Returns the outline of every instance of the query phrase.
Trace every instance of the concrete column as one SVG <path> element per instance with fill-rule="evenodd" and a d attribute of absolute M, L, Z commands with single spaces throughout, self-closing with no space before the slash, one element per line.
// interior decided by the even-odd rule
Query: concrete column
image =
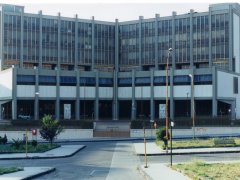
<path fill-rule="evenodd" d="M 233 71 L 233 12 L 232 7 L 230 4 L 229 13 L 229 70 L 232 71 Z"/>
<path fill-rule="evenodd" d="M 173 83 L 174 71 L 172 67 L 170 70 L 170 119 L 173 120 L 174 120 L 174 109 L 175 111 L 174 102 L 174 87 Z"/>
<path fill-rule="evenodd" d="M 95 68 L 95 45 L 94 38 L 95 40 L 94 29 L 95 23 L 94 16 L 92 16 L 92 60 L 91 69 L 94 70 Z"/>
<path fill-rule="evenodd" d="M 214 66 L 212 66 L 212 115 L 213 117 L 217 116 L 217 74 L 216 67 Z"/>
<path fill-rule="evenodd" d="M 213 67 L 212 66 L 212 33 L 211 35 L 212 30 L 211 26 L 212 22 L 212 17 L 211 19 L 212 14 L 211 9 L 213 8 L 209 7 L 209 16 L 208 14 L 209 23 L 208 28 L 209 26 L 209 68 Z"/>
<path fill-rule="evenodd" d="M 4 119 L 3 118 L 3 107 L 1 103 L 0 104 L 0 120 Z"/>
<path fill-rule="evenodd" d="M 24 28 L 23 24 L 24 20 L 23 22 L 24 15 L 23 17 L 23 12 L 21 12 L 21 31 L 20 38 L 21 36 L 20 41 L 20 68 L 23 68 L 23 28 Z"/>
<path fill-rule="evenodd" d="M 0 12 L 0 71 L 4 70 L 3 69 L 4 62 L 3 47 L 4 49 L 3 45 L 4 33 L 3 27 L 4 28 L 3 18 L 3 14 L 4 14 L 3 10 L 1 11 Z"/>
<path fill-rule="evenodd" d="M 142 68 L 142 26 L 143 16 L 140 16 L 139 19 L 139 67 L 141 71 Z"/>
<path fill-rule="evenodd" d="M 74 56 L 75 59 L 74 64 L 74 68 L 75 70 L 78 69 L 78 16 L 76 13 L 75 18 L 75 58 Z"/>
<path fill-rule="evenodd" d="M 96 83 L 95 92 L 95 114 L 94 112 L 95 116 L 95 121 L 98 121 L 99 119 L 99 74 L 98 70 L 95 70 Z"/>
<path fill-rule="evenodd" d="M 193 58 L 193 15 L 194 11 L 192 8 L 190 11 L 190 67 L 191 69 L 194 65 Z"/>
<path fill-rule="evenodd" d="M 39 68 L 42 69 L 42 11 L 39 11 L 40 26 L 38 27 L 40 28 L 39 31 L 39 39 L 40 37 L 39 42 Z"/>
<path fill-rule="evenodd" d="M 35 69 L 35 92 L 34 107 L 34 120 L 39 120 L 39 71 L 38 67 L 34 67 Z"/>
<path fill-rule="evenodd" d="M 160 16 L 161 15 L 157 14 L 155 16 L 155 69 L 158 70 L 158 23 Z"/>
<path fill-rule="evenodd" d="M 235 120 L 236 118 L 236 98 L 233 102 L 232 100 L 231 107 L 231 119 Z"/>
<path fill-rule="evenodd" d="M 135 92 L 135 71 L 133 68 L 132 73 L 132 105 L 131 116 L 131 120 L 136 120 L 136 107 Z"/>
<path fill-rule="evenodd" d="M 57 69 L 60 70 L 61 70 L 60 64 L 61 58 L 60 54 L 61 50 L 61 45 L 60 47 L 61 43 L 60 45 L 61 39 L 61 15 L 62 14 L 58 13 L 58 54 L 57 65 Z"/>
<path fill-rule="evenodd" d="M 172 47 L 171 47 L 173 50 L 172 54 L 171 52 L 172 62 L 172 68 L 175 69 L 176 69 L 176 64 L 175 60 L 176 62 L 175 57 L 175 22 L 176 12 L 172 12 Z"/>
<path fill-rule="evenodd" d="M 155 118 L 155 112 L 154 114 L 155 110 L 154 95 L 154 82 L 153 84 L 154 80 L 154 72 L 152 68 L 151 71 L 151 93 L 150 108 L 150 120 L 154 120 Z"/>
<path fill-rule="evenodd" d="M 12 92 L 12 119 L 15 120 L 17 119 L 17 81 L 16 83 L 17 77 L 17 67 L 13 67 L 12 71 L 13 70 L 12 86 L 13 87 Z"/>
<path fill-rule="evenodd" d="M 60 120 L 60 71 L 58 68 L 56 71 L 56 83 L 57 81 L 56 88 L 56 98 L 55 111 L 55 115 L 57 120 Z"/>
<path fill-rule="evenodd" d="M 119 40 L 118 36 L 119 28 L 118 23 L 118 19 L 116 19 L 115 22 L 115 60 L 113 76 L 113 80 L 114 84 L 113 89 L 113 120 L 118 120 L 119 118 L 119 111 L 118 94 L 118 79 L 119 63 L 119 49 L 118 44 Z"/>
<path fill-rule="evenodd" d="M 76 95 L 75 110 L 75 118 L 76 120 L 80 120 L 80 87 L 79 89 L 80 85 L 80 73 L 78 69 L 74 70 L 76 71 L 76 82 L 77 80 L 76 89 Z"/>
<path fill-rule="evenodd" d="M 193 80 L 193 87 L 191 82 L 191 117 L 193 117 L 193 115 L 194 111 L 193 106 L 195 106 L 195 97 L 194 93 L 195 95 L 194 91 L 195 87 L 194 82 L 194 68 L 193 68 L 189 71 L 192 71 L 190 73 L 193 77 L 192 76 Z"/>

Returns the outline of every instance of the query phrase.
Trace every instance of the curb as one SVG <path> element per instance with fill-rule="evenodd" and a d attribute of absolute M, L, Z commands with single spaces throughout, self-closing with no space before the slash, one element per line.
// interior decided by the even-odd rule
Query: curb
<path fill-rule="evenodd" d="M 148 180 L 152 180 L 154 179 L 150 176 L 149 175 L 149 174 L 144 171 L 141 166 L 140 164 L 137 168 L 139 172 L 142 176 L 145 176 L 143 177 Z"/>
<path fill-rule="evenodd" d="M 34 175 L 29 176 L 25 178 L 22 179 L 24 180 L 30 180 L 37 177 L 50 173 L 56 170 L 55 166 L 54 168 L 53 166 L 52 168 L 44 172 L 39 173 Z"/>
<path fill-rule="evenodd" d="M 203 152 L 186 152 L 176 153 L 172 153 L 172 155 L 181 155 L 196 154 L 215 154 L 230 153 L 239 153 L 240 151 L 240 150 L 236 151 L 219 151 Z M 169 153 L 165 153 L 151 154 L 147 154 L 147 156 L 166 156 L 171 155 L 170 151 Z M 137 154 L 137 156 L 145 156 L 145 154 Z"/>
<path fill-rule="evenodd" d="M 24 160 L 29 159 L 52 159 L 63 158 L 70 157 L 74 155 L 85 148 L 87 146 L 83 145 L 84 146 L 80 148 L 74 152 L 68 155 L 60 156 L 46 157 L 32 156 L 34 157 L 22 157 L 8 158 L 0 158 L 0 160 L 15 160 L 26 159 Z"/>

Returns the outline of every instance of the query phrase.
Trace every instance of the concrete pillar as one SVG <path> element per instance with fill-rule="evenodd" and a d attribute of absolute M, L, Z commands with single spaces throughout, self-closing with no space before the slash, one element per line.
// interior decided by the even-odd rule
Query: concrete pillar
<path fill-rule="evenodd" d="M 3 118 L 3 108 L 1 103 L 0 105 L 0 120 L 4 119 Z"/>
<path fill-rule="evenodd" d="M 56 83 L 57 81 L 56 88 L 56 96 L 55 111 L 55 115 L 57 120 L 60 120 L 60 70 L 57 69 L 56 72 Z"/>
<path fill-rule="evenodd" d="M 21 12 L 21 30 L 20 37 L 21 35 L 20 42 L 20 68 L 23 68 L 23 27 L 24 29 L 23 24 L 24 20 L 23 22 L 24 15 L 23 17 L 23 12 Z"/>
<path fill-rule="evenodd" d="M 15 120 L 17 119 L 17 67 L 13 67 L 12 71 L 13 70 L 12 86 L 13 87 L 12 92 L 12 119 Z"/>
<path fill-rule="evenodd" d="M 75 53 L 74 60 L 75 58 L 74 63 L 74 68 L 75 70 L 78 69 L 78 16 L 76 13 L 75 18 Z"/>
<path fill-rule="evenodd" d="M 60 54 L 61 50 L 61 46 L 60 42 L 61 38 L 61 15 L 62 14 L 58 13 L 58 52 L 57 65 L 57 69 L 60 70 L 61 70 L 60 64 L 61 58 Z"/>
<path fill-rule="evenodd" d="M 217 74 L 216 67 L 214 66 L 212 66 L 212 115 L 213 117 L 217 116 Z"/>
<path fill-rule="evenodd" d="M 42 11 L 39 11 L 40 26 L 38 27 L 40 28 L 39 31 L 39 39 L 40 37 L 39 41 L 40 39 L 39 44 L 39 68 L 42 69 Z"/>
<path fill-rule="evenodd" d="M 153 84 L 154 80 L 154 71 L 155 70 L 151 69 L 151 91 L 149 92 L 151 92 L 150 96 L 151 94 L 150 107 L 150 120 L 154 120 L 155 118 L 155 111 L 154 96 L 154 82 Z"/>
<path fill-rule="evenodd" d="M 158 23 L 160 16 L 161 15 L 157 14 L 155 16 L 155 69 L 158 70 Z"/>
<path fill-rule="evenodd" d="M 95 39 L 94 30 L 95 23 L 94 16 L 92 16 L 92 53 L 91 51 L 92 55 L 92 60 L 91 69 L 94 70 L 95 68 L 95 49 L 94 51 L 95 47 L 95 44 L 94 37 Z"/>
<path fill-rule="evenodd" d="M 115 22 L 115 60 L 113 76 L 113 84 L 114 82 L 113 87 L 113 120 L 118 120 L 119 118 L 119 111 L 118 94 L 118 79 L 119 63 L 119 48 L 118 44 L 119 40 L 118 36 L 119 28 L 118 23 L 118 19 L 116 19 Z"/>
<path fill-rule="evenodd" d="M 176 62 L 175 57 L 175 22 L 176 12 L 172 12 L 172 47 L 171 47 L 173 50 L 171 54 L 172 59 L 171 63 L 172 61 L 172 68 L 175 69 L 176 69 L 176 64 L 175 60 Z"/>
<path fill-rule="evenodd" d="M 191 69 L 194 65 L 193 58 L 193 15 L 194 11 L 192 8 L 190 11 L 190 67 Z"/>
<path fill-rule="evenodd" d="M 35 92 L 34 107 L 34 120 L 39 120 L 39 69 L 38 67 L 34 67 L 35 73 Z"/>
<path fill-rule="evenodd" d="M 212 17 L 211 7 L 209 7 L 209 16 L 208 14 L 209 23 L 208 28 L 209 26 L 209 47 L 208 45 L 209 49 L 209 68 L 213 67 L 212 66 L 212 32 L 211 34 L 212 30 L 212 27 L 211 29 L 212 26 L 211 27 L 212 22 L 212 20 L 211 15 Z"/>
<path fill-rule="evenodd" d="M 74 70 L 76 71 L 76 82 L 77 80 L 76 88 L 76 95 L 75 110 L 75 118 L 76 120 L 80 120 L 80 73 L 78 69 Z"/>
<path fill-rule="evenodd" d="M 193 80 L 193 86 L 191 81 L 191 117 L 193 117 L 194 109 L 196 109 L 192 107 L 195 106 L 195 97 L 194 93 L 195 95 L 194 91 L 195 87 L 194 82 L 194 68 L 193 68 L 189 71 L 191 71 L 190 75 L 191 73 Z"/>
<path fill-rule="evenodd" d="M 141 71 L 142 67 L 142 42 L 141 44 L 142 40 L 142 26 L 143 16 L 140 16 L 139 19 L 139 67 Z"/>
<path fill-rule="evenodd" d="M 233 12 L 232 7 L 230 4 L 229 13 L 229 70 L 232 71 L 233 71 Z"/>
<path fill-rule="evenodd" d="M 173 83 L 174 71 L 172 67 L 170 70 L 170 119 L 173 120 L 174 120 L 174 111 L 175 107 L 174 106 L 174 87 Z"/>
<path fill-rule="evenodd" d="M 136 107 L 135 92 L 135 71 L 133 68 L 132 73 L 132 105 L 131 116 L 131 120 L 136 120 Z"/>
<path fill-rule="evenodd" d="M 98 70 L 95 70 L 96 83 L 95 92 L 95 114 L 94 112 L 95 116 L 95 121 L 98 121 L 99 119 L 99 74 Z"/>

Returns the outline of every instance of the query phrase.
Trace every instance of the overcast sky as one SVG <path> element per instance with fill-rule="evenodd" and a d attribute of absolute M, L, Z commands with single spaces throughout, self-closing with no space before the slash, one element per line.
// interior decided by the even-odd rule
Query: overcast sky
<path fill-rule="evenodd" d="M 144 16 L 144 18 L 151 18 L 155 17 L 155 14 L 160 14 L 160 16 L 171 16 L 173 11 L 175 11 L 179 14 L 183 14 L 187 13 L 192 9 L 197 12 L 203 12 L 208 10 L 209 3 L 207 3 L 207 0 L 202 0 L 203 3 L 190 3 L 186 1 L 182 1 L 185 3 L 179 3 L 175 0 L 168 0 L 167 3 L 153 3 L 157 0 L 150 0 L 146 1 L 142 0 L 115 0 L 110 1 L 106 0 L 102 0 L 101 3 L 95 3 L 98 1 L 94 0 L 77 1 L 75 0 L 61 0 L 57 3 L 52 0 L 51 3 L 46 3 L 51 1 L 49 0 L 41 0 L 42 4 L 39 3 L 39 1 L 25 0 L 0 0 L 0 3 L 15 4 L 25 6 L 25 12 L 30 13 L 36 14 L 41 9 L 44 15 L 57 15 L 58 12 L 61 12 L 61 16 L 70 17 L 74 17 L 77 13 L 79 18 L 84 19 L 90 19 L 94 15 L 96 20 L 109 21 L 115 21 L 116 17 L 119 21 L 134 20 L 139 19 L 139 16 Z M 210 3 L 217 3 L 215 0 Z M 67 5 L 66 2 L 70 2 Z M 109 3 L 113 1 L 115 3 Z"/>

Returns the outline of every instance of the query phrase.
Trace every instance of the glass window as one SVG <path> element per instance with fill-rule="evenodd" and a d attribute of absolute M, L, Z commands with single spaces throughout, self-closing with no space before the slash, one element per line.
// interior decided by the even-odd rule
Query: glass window
<path fill-rule="evenodd" d="M 138 86 L 150 86 L 150 77 L 139 77 L 135 78 L 135 85 Z"/>
<path fill-rule="evenodd" d="M 17 75 L 17 85 L 35 85 L 35 76 L 33 75 Z"/>
<path fill-rule="evenodd" d="M 94 77 L 80 77 L 80 86 L 95 86 L 96 85 L 96 81 Z"/>
<path fill-rule="evenodd" d="M 54 76 L 39 76 L 39 85 L 56 85 L 56 77 Z"/>
<path fill-rule="evenodd" d="M 194 75 L 194 83 L 195 85 L 202 84 L 212 84 L 212 75 L 210 74 L 206 74 L 208 75 Z"/>
<path fill-rule="evenodd" d="M 111 78 L 99 78 L 99 86 L 104 86 L 107 87 L 105 86 L 109 87 L 113 86 L 113 79 Z"/>
<path fill-rule="evenodd" d="M 175 86 L 176 85 L 189 85 L 190 83 L 190 77 L 187 75 L 183 75 L 181 76 L 174 76 L 173 81 Z"/>
<path fill-rule="evenodd" d="M 122 78 L 118 79 L 118 86 L 122 87 L 126 86 L 124 87 L 130 86 L 128 87 L 132 86 L 132 78 Z"/>
<path fill-rule="evenodd" d="M 76 77 L 66 76 L 61 76 L 60 79 L 60 85 L 67 86 L 75 86 L 76 84 Z"/>

